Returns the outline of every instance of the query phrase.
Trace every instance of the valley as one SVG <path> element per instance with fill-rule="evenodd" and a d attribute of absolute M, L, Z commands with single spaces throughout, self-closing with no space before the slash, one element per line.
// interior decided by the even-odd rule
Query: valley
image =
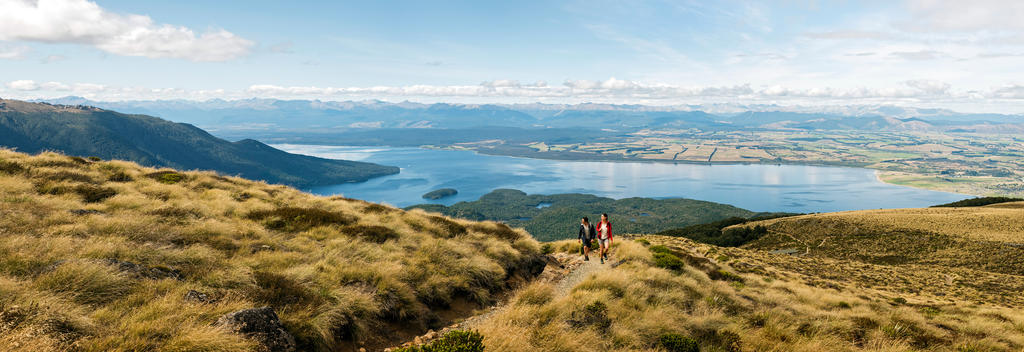
<path fill-rule="evenodd" d="M 1024 140 L 1011 135 L 966 133 L 836 131 L 720 131 L 676 130 L 643 130 L 619 136 L 578 143 L 561 143 L 542 140 L 511 143 L 501 140 L 458 143 L 431 147 L 476 151 L 489 154 L 562 160 L 601 160 L 715 164 L 785 164 L 860 167 L 878 170 L 880 180 L 893 184 L 935 190 L 976 195 L 1024 195 L 1024 148 Z"/>

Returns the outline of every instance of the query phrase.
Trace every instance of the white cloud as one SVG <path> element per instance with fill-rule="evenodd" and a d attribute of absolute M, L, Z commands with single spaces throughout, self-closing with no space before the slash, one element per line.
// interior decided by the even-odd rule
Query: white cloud
<path fill-rule="evenodd" d="M 141 56 L 153 58 L 179 58 L 197 61 L 224 61 L 247 55 L 254 43 L 222 29 L 211 30 L 197 35 L 193 30 L 186 27 L 155 23 L 149 16 L 133 14 L 123 15 L 109 12 L 92 1 L 84 0 L 0 0 L 0 40 L 14 40 L 50 43 L 71 43 L 89 45 L 114 54 L 129 56 Z"/>
<path fill-rule="evenodd" d="M 544 83 L 522 84 L 514 80 L 500 80 L 484 82 L 478 85 L 428 85 L 349 87 L 283 86 L 268 84 L 253 85 L 242 90 L 192 90 L 176 88 L 123 87 L 89 83 L 36 82 L 28 79 L 6 82 L 5 97 L 20 99 L 53 98 L 72 95 L 103 101 L 179 99 L 193 100 L 265 98 L 339 100 L 381 99 L 388 100 L 409 100 L 426 102 L 509 103 L 537 102 L 576 103 L 590 102 L 624 104 L 668 105 L 679 104 L 761 104 L 814 107 L 879 104 L 975 110 L 971 107 L 984 106 L 986 112 L 1024 113 L 1024 85 L 1008 85 L 985 90 L 957 90 L 949 83 L 937 80 L 923 79 L 896 82 L 890 86 L 841 88 L 827 87 L 804 88 L 780 85 L 754 86 L 747 84 L 728 86 L 682 86 L 611 78 L 607 80 L 570 80 L 561 85 L 550 86 Z"/>
<path fill-rule="evenodd" d="M 999 88 L 993 91 L 992 96 L 996 98 L 1009 99 L 1024 99 L 1024 86 L 1020 85 L 1013 85 Z"/>
<path fill-rule="evenodd" d="M 918 89 L 927 94 L 942 94 L 948 92 L 952 86 L 948 83 L 934 80 L 921 79 L 919 80 L 911 80 L 904 82 L 907 86 Z"/>
<path fill-rule="evenodd" d="M 11 89 L 23 91 L 33 91 L 39 89 L 39 86 L 35 81 L 31 80 L 18 80 L 12 81 L 7 83 L 6 86 Z"/>
<path fill-rule="evenodd" d="M 1015 0 L 911 0 L 907 4 L 916 21 L 909 28 L 917 30 L 981 31 L 1002 30 L 1024 30 L 1024 2 Z"/>

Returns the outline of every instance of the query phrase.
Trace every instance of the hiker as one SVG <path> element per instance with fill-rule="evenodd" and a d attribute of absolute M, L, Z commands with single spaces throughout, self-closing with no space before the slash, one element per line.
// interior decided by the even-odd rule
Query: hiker
<path fill-rule="evenodd" d="M 581 251 L 584 256 L 584 261 L 589 261 L 589 256 L 590 246 L 593 240 L 596 236 L 596 231 L 594 225 L 590 223 L 588 217 L 583 217 L 581 220 L 581 224 L 579 228 L 579 232 L 578 236 L 579 242 L 582 246 Z"/>
<path fill-rule="evenodd" d="M 601 263 L 603 264 L 607 258 L 612 242 L 612 227 L 608 219 L 608 215 L 604 212 L 601 216 L 601 222 L 596 226 L 597 234 L 597 239 L 600 246 Z"/>

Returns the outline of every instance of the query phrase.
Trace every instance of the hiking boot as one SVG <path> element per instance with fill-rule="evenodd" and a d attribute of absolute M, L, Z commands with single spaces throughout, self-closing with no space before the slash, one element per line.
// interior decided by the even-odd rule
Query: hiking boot
<path fill-rule="evenodd" d="M 586 255 L 584 261 L 589 261 L 589 257 L 587 256 Z"/>
<path fill-rule="evenodd" d="M 603 257 L 601 259 L 601 264 L 604 264 L 604 260 L 605 261 Z"/>

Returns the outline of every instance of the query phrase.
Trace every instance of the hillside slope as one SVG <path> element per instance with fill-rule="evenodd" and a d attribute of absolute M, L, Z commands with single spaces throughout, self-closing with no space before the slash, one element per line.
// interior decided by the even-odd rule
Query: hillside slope
<path fill-rule="evenodd" d="M 1024 288 L 1024 203 L 1018 202 L 978 207 L 872 210 L 807 215 L 745 224 L 740 226 L 763 226 L 767 228 L 767 235 L 743 247 L 761 252 L 790 253 L 783 260 L 767 257 L 762 259 L 784 266 L 808 276 L 808 280 L 848 284 L 914 293 L 928 300 L 959 302 L 983 302 L 1014 306 L 1024 305 L 1024 298 L 1019 294 Z"/>
<path fill-rule="evenodd" d="M 158 170 L 123 161 L 89 161 L 53 153 L 31 155 L 0 149 L 0 351 L 102 350 L 239 351 L 258 350 L 268 336 L 223 324 L 235 317 L 259 317 L 261 326 L 275 326 L 274 312 L 288 335 L 278 333 L 280 346 L 290 346 L 282 336 L 294 336 L 293 346 L 300 350 L 356 350 L 359 346 L 378 347 L 437 327 L 495 300 L 499 294 L 538 274 L 544 265 L 538 243 L 525 233 L 497 223 L 454 220 L 418 211 L 407 211 L 340 197 L 316 197 L 291 188 L 202 172 Z M 245 310 L 269 306 L 272 310 Z"/>
<path fill-rule="evenodd" d="M 53 105 L 0 99 L 0 146 L 14 148 L 22 152 L 58 151 L 71 155 L 100 157 L 106 159 L 130 160 L 148 166 L 161 166 L 182 169 L 214 170 L 224 174 L 242 176 L 247 178 L 297 186 L 322 185 L 362 181 L 373 177 L 398 173 L 398 168 L 361 162 L 326 159 L 286 153 L 254 140 L 243 140 L 234 143 L 217 138 L 194 126 L 172 122 L 144 115 L 130 115 L 84 106 Z"/>
<path fill-rule="evenodd" d="M 812 248 L 811 253 L 769 250 L 769 235 L 746 248 L 722 247 L 694 242 L 684 238 L 648 235 L 639 237 L 620 236 L 614 247 L 610 262 L 563 294 L 558 284 L 537 281 L 517 292 L 508 306 L 475 325 L 488 349 L 507 351 L 637 351 L 1020 351 L 1024 346 L 1024 313 L 1022 263 L 992 247 L 959 246 L 960 258 L 977 257 L 983 260 L 958 262 L 931 239 L 891 243 L 888 247 L 855 240 L 839 241 L 838 235 L 823 239 L 830 252 Z M 809 239 L 815 248 L 823 240 L 813 234 L 826 230 L 849 231 L 838 224 L 845 218 L 854 218 L 849 212 L 772 220 L 739 226 L 766 226 L 774 231 L 794 230 L 794 244 Z M 1024 206 L 1001 203 L 1006 212 L 989 209 L 960 209 L 966 219 L 971 211 L 1008 220 L 1002 239 L 1023 238 Z M 859 256 L 826 253 L 856 253 L 867 258 L 886 256 L 891 247 L 922 254 L 910 262 L 869 263 Z M 961 222 L 933 216 L 933 229 L 946 228 L 946 233 L 991 227 L 977 224 L 955 227 Z M 577 257 L 578 245 L 571 240 L 550 244 L 548 249 Z M 900 226 L 875 224 L 876 233 L 901 233 Z M 893 214 L 923 212 L 923 210 L 889 210 Z M 1004 250 L 1021 256 L 1017 247 L 1004 245 Z M 977 241 L 975 237 L 957 237 L 954 241 Z M 914 223 L 918 218 L 910 214 L 903 222 Z M 866 232 L 853 232 L 850 237 L 868 236 Z M 829 247 L 834 240 L 842 244 Z"/>

